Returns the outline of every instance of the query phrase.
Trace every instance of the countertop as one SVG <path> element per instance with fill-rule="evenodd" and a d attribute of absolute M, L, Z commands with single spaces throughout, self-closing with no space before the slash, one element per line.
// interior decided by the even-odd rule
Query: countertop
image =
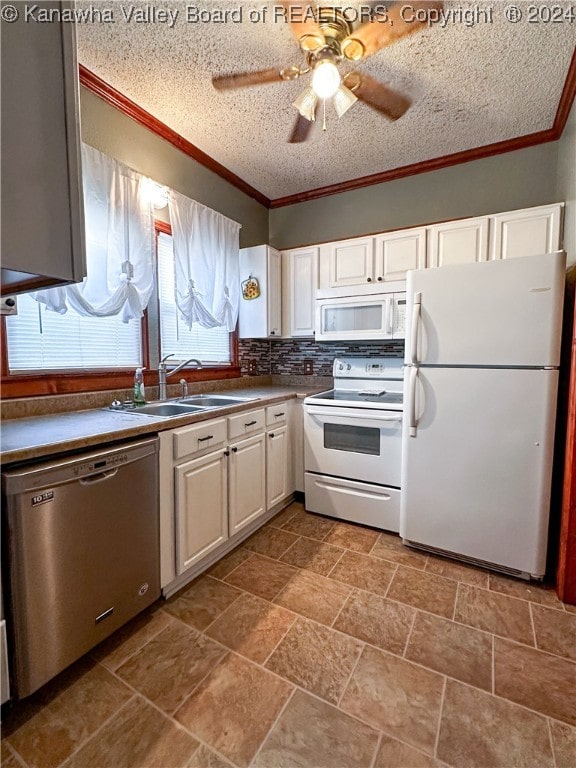
<path fill-rule="evenodd" d="M 171 418 L 151 417 L 132 412 L 115 412 L 103 408 L 2 421 L 0 427 L 0 460 L 3 465 L 29 460 L 151 434 L 247 410 L 263 407 L 286 399 L 301 398 L 323 389 L 316 387 L 271 385 L 272 386 L 229 389 L 218 394 L 250 398 L 250 402 L 244 402 L 239 404 Z"/>

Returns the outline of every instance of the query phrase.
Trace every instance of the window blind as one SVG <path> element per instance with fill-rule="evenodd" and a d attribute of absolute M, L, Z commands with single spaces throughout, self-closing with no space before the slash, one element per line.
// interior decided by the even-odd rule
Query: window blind
<path fill-rule="evenodd" d="M 127 323 L 122 322 L 121 315 L 106 317 L 83 317 L 71 311 L 63 315 L 47 310 L 27 294 L 18 296 L 18 315 L 6 317 L 8 365 L 11 373 L 21 373 L 34 371 L 133 368 L 142 365 L 141 320 L 131 320 Z"/>
<path fill-rule="evenodd" d="M 226 328 L 204 328 L 194 322 L 190 330 L 178 311 L 175 302 L 174 253 L 172 236 L 164 233 L 159 233 L 157 242 L 159 303 L 161 347 L 161 356 L 174 353 L 170 362 L 178 363 L 194 357 L 207 365 L 229 365 L 231 361 L 229 333 Z"/>

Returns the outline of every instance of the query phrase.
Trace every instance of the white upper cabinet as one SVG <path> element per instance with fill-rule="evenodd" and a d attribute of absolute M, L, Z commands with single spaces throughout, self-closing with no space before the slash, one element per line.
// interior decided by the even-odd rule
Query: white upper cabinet
<path fill-rule="evenodd" d="M 486 261 L 488 257 L 488 247 L 489 217 L 478 217 L 468 219 L 437 224 L 428 228 L 428 267 L 436 267 Z"/>
<path fill-rule="evenodd" d="M 377 236 L 375 240 L 375 265 L 374 276 L 375 282 L 405 280 L 407 270 L 418 269 L 426 267 L 426 228 L 416 228 L 415 229 L 403 230 Z"/>
<path fill-rule="evenodd" d="M 559 250 L 563 244 L 561 236 L 563 203 L 526 209 L 491 216 L 490 259 L 505 259 L 549 253 Z"/>
<path fill-rule="evenodd" d="M 240 278 L 242 283 L 250 279 L 256 280 L 259 288 L 259 295 L 254 298 L 244 298 L 241 293 L 239 312 L 239 338 L 260 338 L 281 336 L 281 253 L 268 245 L 258 245 L 240 250 Z"/>
<path fill-rule="evenodd" d="M 283 295 L 284 305 L 284 313 L 283 323 L 284 333 L 292 337 L 308 337 L 314 335 L 314 305 L 315 293 L 318 286 L 318 271 L 319 247 L 313 247 L 301 248 L 283 252 L 283 273 L 285 279 Z"/>
<path fill-rule="evenodd" d="M 371 236 L 367 238 L 357 238 L 328 244 L 329 276 L 329 287 L 338 287 L 368 283 L 374 281 L 374 265 L 373 261 L 374 247 L 374 240 Z"/>

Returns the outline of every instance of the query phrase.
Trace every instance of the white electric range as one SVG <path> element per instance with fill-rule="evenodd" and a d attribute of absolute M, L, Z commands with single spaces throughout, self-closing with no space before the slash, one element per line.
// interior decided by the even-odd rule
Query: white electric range
<path fill-rule="evenodd" d="M 334 389 L 307 397 L 304 401 L 305 469 L 305 488 L 306 510 L 383 529 L 398 532 L 399 526 L 403 399 L 403 360 L 398 358 L 346 358 L 335 358 L 333 366 Z"/>

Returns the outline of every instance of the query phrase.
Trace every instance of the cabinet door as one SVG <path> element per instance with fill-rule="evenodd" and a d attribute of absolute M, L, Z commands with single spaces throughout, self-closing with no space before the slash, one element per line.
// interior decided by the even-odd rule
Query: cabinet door
<path fill-rule="evenodd" d="M 176 490 L 175 507 L 176 525 L 177 573 L 181 574 L 187 569 L 221 544 L 228 538 L 227 493 L 227 460 L 223 451 L 217 451 L 208 455 L 183 464 L 175 468 L 175 482 Z"/>
<path fill-rule="evenodd" d="M 279 251 L 269 247 L 268 250 L 268 292 L 266 297 L 267 303 L 268 331 L 268 335 L 273 336 L 281 336 L 281 255 Z"/>
<path fill-rule="evenodd" d="M 424 268 L 426 264 L 426 228 L 419 228 L 382 235 L 375 238 L 376 247 L 375 276 L 377 282 L 400 280 L 405 280 L 407 270 Z"/>
<path fill-rule="evenodd" d="M 289 260 L 289 283 L 288 288 L 290 312 L 289 317 L 290 326 L 288 334 L 292 337 L 314 336 L 314 302 L 317 283 L 319 247 L 312 247 L 293 250 L 286 253 Z"/>
<path fill-rule="evenodd" d="M 544 206 L 501 214 L 491 217 L 491 240 L 490 259 L 507 259 L 553 252 L 561 249 L 561 242 L 562 204 Z"/>
<path fill-rule="evenodd" d="M 329 244 L 329 275 L 330 287 L 363 284 L 373 281 L 373 238 L 358 238 Z"/>
<path fill-rule="evenodd" d="M 288 485 L 289 454 L 288 439 L 288 430 L 286 426 L 267 432 L 266 449 L 266 474 L 267 496 L 267 509 L 271 508 L 287 496 L 289 492 Z"/>
<path fill-rule="evenodd" d="M 23 10 L 17 22 L 2 25 L 1 66 L 2 111 L 1 120 L 2 153 L 2 288 L 18 291 L 81 280 L 85 274 L 84 231 L 79 146 L 78 74 L 74 23 L 36 23 L 27 21 Z M 70 9 L 70 3 L 54 1 L 46 6 L 58 10 Z"/>
<path fill-rule="evenodd" d="M 488 216 L 438 224 L 428 228 L 429 267 L 434 267 L 486 261 L 488 257 L 488 237 L 489 221 Z"/>
<path fill-rule="evenodd" d="M 230 446 L 229 467 L 229 530 L 232 535 L 250 523 L 266 511 L 265 486 L 265 435 L 262 433 Z"/>

